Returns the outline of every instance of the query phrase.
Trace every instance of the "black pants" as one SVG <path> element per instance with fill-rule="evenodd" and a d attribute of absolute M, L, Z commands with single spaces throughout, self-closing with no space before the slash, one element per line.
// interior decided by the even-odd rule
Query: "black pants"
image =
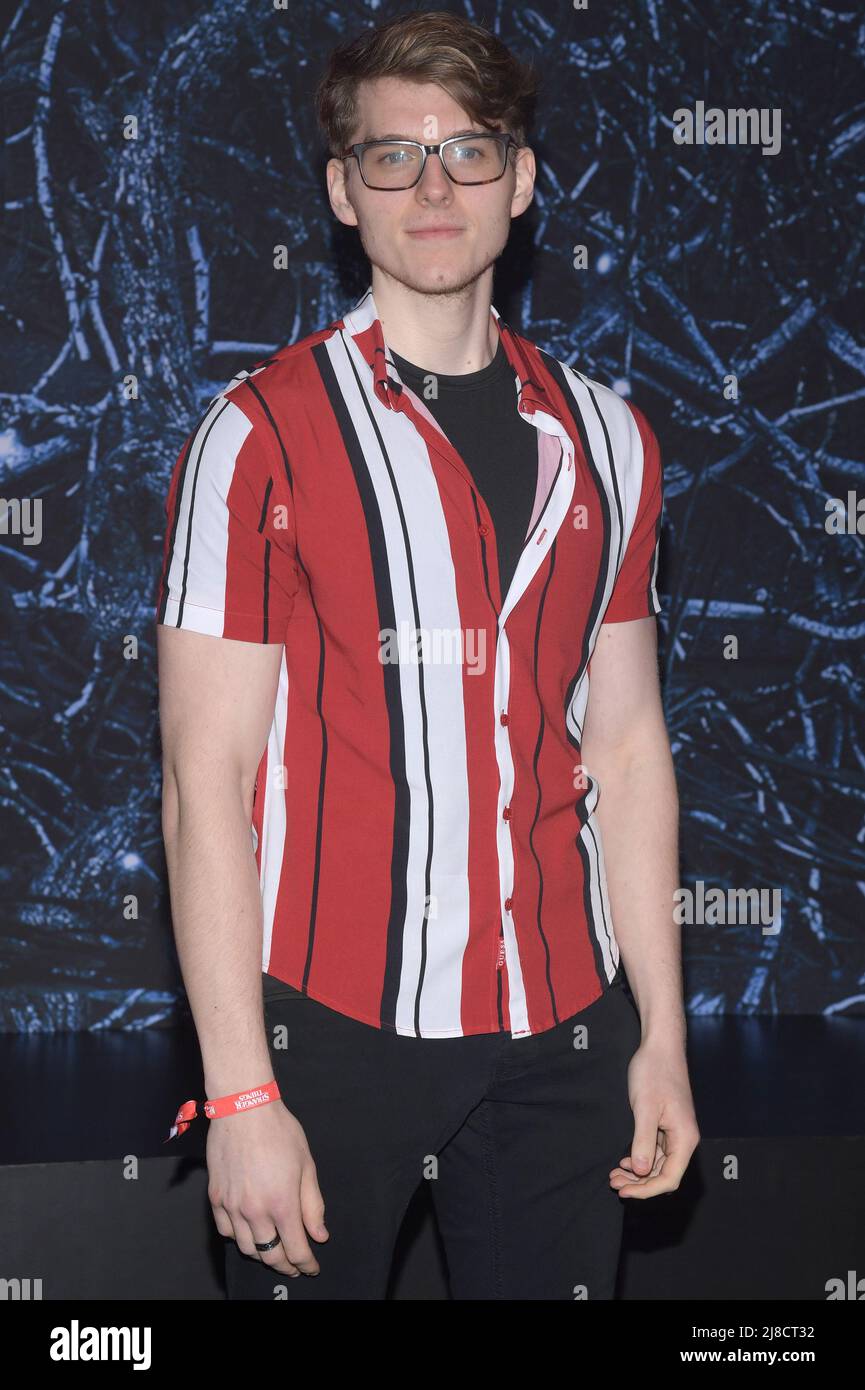
<path fill-rule="evenodd" d="M 630 1150 L 634 1125 L 627 1094 L 627 1066 L 640 1041 L 640 1021 L 620 975 L 591 1006 L 544 1033 L 515 1039 L 504 1033 L 440 1039 L 413 1038 L 375 1029 L 295 992 L 265 1001 L 273 1069 L 284 1102 L 303 1125 L 316 1166 L 330 1240 L 310 1243 L 320 1265 L 319 1275 L 291 1278 L 240 1252 L 234 1239 L 226 1240 L 226 1274 L 229 1299 L 384 1300 L 395 1243 L 405 1211 L 420 1182 L 428 1180 L 447 1262 L 452 1299 L 612 1299 L 622 1236 L 623 1202 L 609 1185 L 609 1173 Z"/>

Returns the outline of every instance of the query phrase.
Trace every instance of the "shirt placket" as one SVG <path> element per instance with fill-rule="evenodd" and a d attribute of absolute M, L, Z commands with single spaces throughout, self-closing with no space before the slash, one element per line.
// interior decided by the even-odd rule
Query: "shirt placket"
<path fill-rule="evenodd" d="M 575 484 L 575 451 L 573 442 L 558 418 L 537 410 L 527 417 L 561 446 L 561 463 L 539 518 L 536 535 L 531 536 L 523 551 L 499 617 L 495 661 L 495 749 L 499 775 L 497 845 L 500 883 L 501 923 L 496 969 L 507 972 L 510 1029 L 513 1037 L 530 1034 L 526 987 L 519 948 L 514 910 L 517 858 L 514 852 L 512 826 L 515 773 L 510 736 L 511 707 L 510 650 L 506 627 L 508 618 L 526 591 L 549 551 L 557 533 L 567 518 Z"/>
<path fill-rule="evenodd" d="M 515 859 L 511 830 L 514 766 L 510 741 L 510 664 L 506 622 L 540 568 L 568 514 L 575 484 L 575 445 L 558 414 L 544 409 L 548 399 L 535 388 L 525 389 L 521 372 L 525 365 L 514 357 L 512 344 L 505 342 L 508 356 L 517 371 L 518 411 L 553 441 L 547 447 L 561 446 L 560 462 L 537 523 L 523 549 L 498 617 L 495 663 L 494 699 L 495 754 L 499 775 L 496 834 L 501 916 L 495 956 L 496 977 L 506 973 L 509 990 L 509 1021 L 512 1037 L 530 1034 L 526 992 L 513 913 L 515 889 Z M 428 445 L 456 469 L 481 503 L 472 475 L 444 433 L 416 411 L 409 412 L 406 390 L 389 355 L 377 322 L 378 348 L 373 366 L 375 394 L 390 409 L 407 414 Z M 478 530 L 486 535 L 488 525 L 483 521 Z"/>

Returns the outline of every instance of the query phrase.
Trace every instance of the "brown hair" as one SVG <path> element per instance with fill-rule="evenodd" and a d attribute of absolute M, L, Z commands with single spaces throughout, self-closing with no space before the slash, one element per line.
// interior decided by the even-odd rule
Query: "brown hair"
<path fill-rule="evenodd" d="M 419 11 L 402 14 L 337 47 L 330 56 L 328 67 L 315 92 L 316 114 L 332 156 L 342 157 L 357 126 L 356 94 L 360 82 L 389 76 L 409 81 L 436 83 L 460 105 L 474 122 L 489 129 L 508 130 L 520 144 L 524 144 L 537 99 L 538 79 L 533 65 L 521 62 L 496 35 L 462 16 L 445 11 Z"/>

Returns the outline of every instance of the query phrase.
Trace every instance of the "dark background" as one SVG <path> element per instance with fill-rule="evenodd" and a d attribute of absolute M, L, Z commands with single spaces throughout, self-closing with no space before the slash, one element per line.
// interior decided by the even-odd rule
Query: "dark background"
<path fill-rule="evenodd" d="M 589 376 L 622 389 L 645 411 L 662 445 L 666 491 L 660 575 L 662 681 L 681 798 L 681 884 L 781 890 L 781 932 L 763 936 L 759 925 L 685 926 L 686 1003 L 691 1013 L 864 1013 L 865 727 L 863 536 L 826 534 L 826 499 L 865 491 L 863 456 L 863 22 L 851 5 L 591 0 L 587 12 L 542 0 L 534 6 L 445 5 L 487 25 L 540 68 L 544 82 L 533 144 L 539 164 L 536 197 L 497 268 L 493 302 L 508 323 Z M 169 473 L 181 441 L 210 397 L 240 368 L 341 316 L 370 282 L 354 233 L 336 224 L 325 198 L 323 151 L 311 97 L 331 45 L 407 7 L 349 2 L 274 10 L 272 0 L 57 0 L 17 8 L 3 40 L 4 206 L 0 316 L 0 496 L 42 499 L 42 544 L 0 533 L 3 633 L 0 649 L 0 836 L 0 1030 L 139 1029 L 174 1022 L 186 1008 L 172 941 L 161 831 L 154 608 Z M 708 106 L 781 108 L 782 150 L 673 143 L 672 114 L 701 100 Z M 725 374 L 736 373 L 740 399 L 723 399 Z M 573 247 L 587 245 L 589 269 L 573 269 Z M 274 246 L 288 247 L 288 269 L 273 269 Z M 123 138 L 127 117 L 138 117 L 137 139 Z M 738 638 L 738 659 L 723 656 L 728 636 Z M 137 400 L 122 391 L 130 373 L 138 379 Z"/>

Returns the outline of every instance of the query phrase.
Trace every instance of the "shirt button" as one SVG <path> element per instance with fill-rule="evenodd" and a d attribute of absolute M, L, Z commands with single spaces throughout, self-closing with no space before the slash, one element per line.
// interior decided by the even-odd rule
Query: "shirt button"
<path fill-rule="evenodd" d="M 478 530 L 479 534 L 483 536 L 487 535 L 489 531 L 489 528 L 486 524 L 482 523 L 478 525 Z"/>
<path fill-rule="evenodd" d="M 507 821 L 511 818 L 511 810 L 510 806 L 506 806 L 503 810 L 503 819 Z"/>
<path fill-rule="evenodd" d="M 506 910 L 510 912 L 512 905 L 513 901 L 513 897 L 506 897 L 504 904 Z"/>
<path fill-rule="evenodd" d="M 509 722 L 509 717 L 507 713 L 503 712 L 500 715 L 500 722 L 503 726 L 507 726 Z"/>

